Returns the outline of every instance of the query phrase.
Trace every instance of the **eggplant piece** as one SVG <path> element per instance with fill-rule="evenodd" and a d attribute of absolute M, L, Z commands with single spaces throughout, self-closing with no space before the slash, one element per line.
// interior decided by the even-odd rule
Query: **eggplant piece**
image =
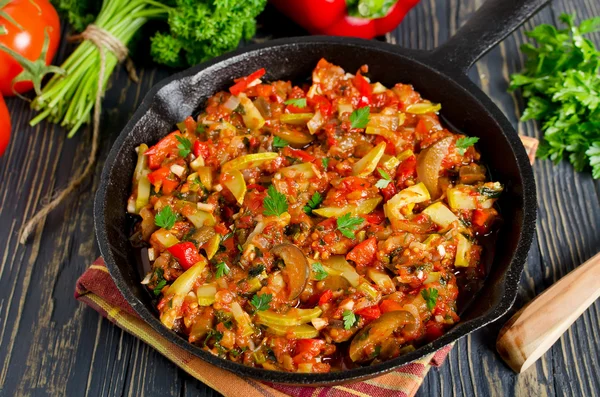
<path fill-rule="evenodd" d="M 370 360 L 374 357 L 364 351 L 370 346 L 374 347 L 368 351 L 376 351 L 377 348 L 381 349 L 385 341 L 389 339 L 393 333 L 401 331 L 406 334 L 411 334 L 415 332 L 417 328 L 417 323 L 413 315 L 407 311 L 394 311 L 382 314 L 379 318 L 366 326 L 355 335 L 349 347 L 349 356 L 353 362 L 361 362 Z"/>
<path fill-rule="evenodd" d="M 310 274 L 310 270 L 308 262 L 305 256 L 297 246 L 288 243 L 284 243 L 276 246 L 271 249 L 271 253 L 280 257 L 285 262 L 285 268 L 281 271 L 286 279 L 286 283 L 289 293 L 287 298 L 291 301 L 295 299 L 304 291 Z"/>
<path fill-rule="evenodd" d="M 417 159 L 417 174 L 418 180 L 424 183 L 433 200 L 437 198 L 442 194 L 439 188 L 439 176 L 442 162 L 447 155 L 454 138 L 452 137 L 448 137 L 437 142 L 420 153 Z"/>

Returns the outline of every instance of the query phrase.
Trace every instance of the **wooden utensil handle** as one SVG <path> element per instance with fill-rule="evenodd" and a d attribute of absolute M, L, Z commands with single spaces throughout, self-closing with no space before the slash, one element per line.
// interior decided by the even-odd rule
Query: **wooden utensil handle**
<path fill-rule="evenodd" d="M 500 332 L 497 342 L 497 350 L 505 362 L 517 373 L 523 372 L 543 355 L 571 325 L 594 301 L 600 297 L 600 252 L 561 279 L 516 313 L 505 325 Z"/>

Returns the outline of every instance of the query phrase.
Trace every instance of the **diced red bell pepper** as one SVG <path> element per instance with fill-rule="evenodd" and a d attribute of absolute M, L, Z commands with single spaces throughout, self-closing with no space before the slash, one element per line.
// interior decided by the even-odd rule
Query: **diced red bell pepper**
<path fill-rule="evenodd" d="M 364 219 L 371 224 L 377 225 L 382 223 L 385 219 L 385 214 L 380 210 L 376 210 L 370 214 L 364 215 L 363 216 Z"/>
<path fill-rule="evenodd" d="M 178 187 L 179 183 L 178 181 L 169 179 L 171 173 L 170 168 L 165 166 L 158 169 L 148 174 L 148 179 L 157 191 L 162 188 L 162 192 L 165 194 L 170 194 Z"/>
<path fill-rule="evenodd" d="M 379 307 L 380 306 L 374 305 L 372 306 L 363 308 L 355 312 L 355 313 L 368 320 L 374 320 L 380 317 L 381 315 L 381 311 Z"/>
<path fill-rule="evenodd" d="M 394 2 L 384 1 L 360 2 L 360 10 L 358 6 L 359 2 L 352 2 L 345 0 L 270 0 L 279 10 L 313 34 L 318 34 L 359 37 L 370 39 L 390 32 L 400 23 L 406 14 L 420 0 L 398 0 Z"/>
<path fill-rule="evenodd" d="M 490 217 L 491 213 L 487 211 L 479 209 L 475 209 L 473 213 L 472 218 L 472 223 L 477 226 L 481 228 L 486 228 Z"/>
<path fill-rule="evenodd" d="M 195 264 L 202 260 L 202 257 L 193 243 L 189 242 L 183 242 L 172 246 L 168 248 L 169 253 L 175 257 L 180 265 L 186 270 L 193 266 Z"/>
<path fill-rule="evenodd" d="M 346 259 L 354 262 L 358 265 L 367 265 L 374 261 L 376 256 L 377 246 L 377 241 L 376 237 L 372 237 L 355 246 L 346 256 Z"/>
<path fill-rule="evenodd" d="M 198 140 L 196 140 L 193 145 L 192 151 L 196 157 L 200 157 L 201 155 L 204 160 L 205 160 L 209 157 L 210 153 L 209 145 L 211 144 L 211 141 L 202 142 Z"/>
<path fill-rule="evenodd" d="M 155 145 L 148 149 L 144 154 L 144 155 L 148 156 L 148 164 L 150 169 L 154 170 L 160 167 L 165 159 L 169 154 L 176 153 L 179 142 L 176 137 L 182 134 L 178 131 L 174 131 L 162 139 Z"/>
<path fill-rule="evenodd" d="M 221 222 L 214 226 L 215 232 L 219 234 L 224 235 L 228 233 L 229 231 L 230 230 L 226 227 L 225 223 Z"/>
<path fill-rule="evenodd" d="M 283 149 L 282 155 L 292 157 L 298 158 L 305 162 L 313 162 L 316 158 L 305 151 L 299 149 L 295 149 L 291 147 L 287 146 Z"/>
<path fill-rule="evenodd" d="M 382 313 L 387 313 L 387 312 L 403 310 L 403 305 L 395 301 L 388 299 L 386 299 L 381 302 L 379 306 Z"/>
<path fill-rule="evenodd" d="M 412 155 L 403 161 L 398 167 L 396 177 L 396 186 L 398 190 L 403 190 L 406 186 L 406 182 L 410 179 L 416 178 L 416 171 L 417 161 L 416 156 Z"/>
<path fill-rule="evenodd" d="M 320 298 L 319 297 L 318 305 L 320 306 L 330 302 L 333 296 L 333 294 L 332 290 L 328 289 L 329 290 L 324 291 Z"/>
<path fill-rule="evenodd" d="M 232 95 L 238 95 L 246 89 L 250 83 L 257 79 L 261 78 L 267 71 L 263 68 L 258 70 L 245 77 L 235 80 L 236 82 L 229 90 Z"/>
<path fill-rule="evenodd" d="M 361 97 L 359 104 L 359 108 L 369 105 L 371 102 L 372 93 L 372 89 L 369 83 L 359 71 L 354 78 L 353 82 L 355 86 L 359 90 Z"/>
<path fill-rule="evenodd" d="M 315 95 L 311 98 L 309 98 L 309 104 L 315 109 L 315 113 L 318 109 L 322 115 L 326 117 L 330 116 L 332 113 L 332 105 L 330 101 L 324 96 L 319 95 Z"/>
<path fill-rule="evenodd" d="M 394 196 L 397 192 L 396 185 L 392 182 L 390 182 L 386 187 L 381 189 L 381 193 L 382 193 L 384 200 L 384 202 L 386 202 Z"/>
<path fill-rule="evenodd" d="M 172 192 L 176 190 L 179 185 L 179 182 L 168 179 L 164 179 L 162 183 L 162 190 L 163 194 L 167 195 L 172 193 Z"/>

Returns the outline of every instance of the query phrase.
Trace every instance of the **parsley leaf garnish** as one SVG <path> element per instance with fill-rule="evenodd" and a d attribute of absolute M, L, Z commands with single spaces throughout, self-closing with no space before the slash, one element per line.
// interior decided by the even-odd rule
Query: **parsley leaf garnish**
<path fill-rule="evenodd" d="M 155 217 L 155 223 L 156 225 L 165 229 L 170 230 L 173 226 L 176 220 L 176 215 L 173 211 L 170 206 L 166 205 L 161 210 Z"/>
<path fill-rule="evenodd" d="M 270 185 L 267 191 L 267 196 L 264 198 L 263 205 L 265 209 L 263 214 L 267 216 L 279 216 L 284 213 L 288 211 L 288 204 L 285 195 L 277 191 L 273 185 Z"/>
<path fill-rule="evenodd" d="M 431 288 L 427 289 L 422 289 L 421 294 L 426 303 L 429 310 L 433 310 L 433 309 L 436 305 L 437 300 L 438 296 L 438 290 L 434 288 Z"/>
<path fill-rule="evenodd" d="M 352 112 L 350 116 L 351 128 L 366 128 L 369 121 L 370 111 L 370 106 L 365 106 Z"/>
<path fill-rule="evenodd" d="M 345 237 L 350 238 L 355 238 L 353 231 L 360 225 L 364 222 L 363 218 L 357 217 L 352 217 L 350 213 L 347 213 L 336 219 L 337 228 Z"/>
<path fill-rule="evenodd" d="M 328 158 L 322 158 L 322 164 L 325 171 L 327 171 L 330 159 Z"/>
<path fill-rule="evenodd" d="M 272 299 L 272 294 L 263 294 L 259 295 L 254 295 L 250 303 L 254 306 L 257 311 L 264 311 L 270 308 L 270 303 Z"/>
<path fill-rule="evenodd" d="M 377 187 L 381 189 L 383 189 L 387 187 L 391 181 L 391 177 L 390 176 L 386 171 L 381 168 L 377 168 L 378 173 L 381 175 L 382 179 L 379 179 L 375 185 Z"/>
<path fill-rule="evenodd" d="M 600 60 L 600 52 L 586 35 L 600 30 L 600 18 L 594 18 L 582 21 L 580 25 L 576 27 L 574 15 L 562 14 L 559 19 L 568 27 L 558 30 L 554 26 L 543 24 L 526 33 L 537 45 L 525 44 L 520 48 L 527 57 L 525 68 L 521 74 L 512 74 L 509 90 L 521 89 L 526 102 L 526 107 L 521 117 L 522 121 L 533 119 L 538 120 L 544 133 L 544 138 L 537 151 L 537 157 L 544 159 L 551 159 L 556 165 L 567 156 L 577 172 L 591 166 L 593 178 L 600 179 L 600 130 L 598 126 L 600 119 L 600 98 L 598 91 L 600 84 L 599 64 Z"/>
<path fill-rule="evenodd" d="M 179 148 L 179 156 L 182 157 L 186 157 L 191 151 L 192 147 L 192 143 L 186 138 L 182 136 L 176 135 L 175 136 L 179 143 L 177 146 L 178 150 Z"/>
<path fill-rule="evenodd" d="M 323 199 L 323 198 L 319 192 L 315 192 L 304 207 L 303 208 L 303 209 L 305 213 L 310 215 L 313 209 L 315 209 L 322 203 Z"/>
<path fill-rule="evenodd" d="M 272 144 L 273 148 L 283 148 L 289 145 L 289 143 L 285 140 L 277 136 L 275 136 Z"/>
<path fill-rule="evenodd" d="M 290 99 L 284 102 L 284 104 L 288 105 L 292 105 L 299 108 L 303 108 L 307 106 L 307 103 L 306 98 L 297 98 L 295 99 Z"/>
<path fill-rule="evenodd" d="M 315 279 L 319 281 L 325 279 L 328 275 L 328 274 L 323 267 L 322 263 L 317 262 L 312 264 L 312 269 L 315 274 Z"/>
<path fill-rule="evenodd" d="M 216 278 L 220 278 L 224 276 L 225 275 L 229 274 L 230 270 L 230 269 L 225 262 L 221 262 L 216 265 L 216 269 L 215 276 Z"/>
<path fill-rule="evenodd" d="M 358 319 L 357 318 L 355 314 L 350 310 L 344 310 L 343 315 L 342 313 L 344 324 L 344 328 L 347 330 L 351 329 L 356 323 Z"/>
<path fill-rule="evenodd" d="M 470 147 L 479 141 L 479 137 L 460 137 L 456 142 L 456 147 L 460 155 L 464 155 L 465 151 Z"/>

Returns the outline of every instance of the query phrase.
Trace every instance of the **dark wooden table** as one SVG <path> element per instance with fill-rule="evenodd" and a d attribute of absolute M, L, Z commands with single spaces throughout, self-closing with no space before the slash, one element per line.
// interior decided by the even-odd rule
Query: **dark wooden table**
<path fill-rule="evenodd" d="M 99 254 L 94 236 L 92 212 L 94 193 L 97 189 L 104 160 L 113 142 L 150 87 L 170 72 L 150 66 L 139 70 L 141 82 L 137 85 L 130 82 L 123 70 L 117 70 L 104 102 L 100 156 L 93 175 L 68 202 L 49 216 L 28 245 L 19 245 L 17 235 L 24 220 L 30 218 L 52 192 L 65 186 L 70 177 L 84 165 L 91 142 L 91 131 L 85 130 L 68 140 L 64 129 L 44 122 L 32 129 L 27 123 L 34 115 L 25 101 L 8 99 L 13 122 L 13 140 L 0 163 L 0 395 L 73 396 L 210 395 L 218 394 L 189 376 L 149 347 L 72 298 L 76 279 Z M 532 369 L 518 376 L 506 367 L 495 352 L 495 340 L 502 321 L 467 336 L 456 345 L 444 366 L 429 373 L 420 391 L 421 395 L 481 395 L 566 395 L 591 396 L 600 391 L 600 332 L 600 305 L 597 301 Z M 589 173 L 578 174 L 566 163 L 553 167 L 549 161 L 540 161 L 535 165 L 539 210 L 537 232 L 522 279 L 517 308 L 600 250 L 600 182 L 594 182 Z M 522 32 L 540 23 L 556 23 L 561 12 L 577 12 L 581 18 L 600 14 L 600 2 L 596 0 L 556 0 L 552 6 L 545 9 L 481 60 L 471 72 L 472 77 L 505 113 L 522 134 L 540 137 L 539 129 L 532 123 L 518 123 L 523 104 L 522 97 L 506 92 L 509 75 L 521 69 L 524 60 L 517 47 L 527 40 Z M 484 0 L 422 0 L 397 30 L 385 39 L 406 47 L 430 49 L 445 42 Z M 62 61 L 70 49 L 63 43 L 57 58 Z M 269 22 L 261 31 L 269 35 Z M 592 39 L 600 45 L 599 35 Z"/>

